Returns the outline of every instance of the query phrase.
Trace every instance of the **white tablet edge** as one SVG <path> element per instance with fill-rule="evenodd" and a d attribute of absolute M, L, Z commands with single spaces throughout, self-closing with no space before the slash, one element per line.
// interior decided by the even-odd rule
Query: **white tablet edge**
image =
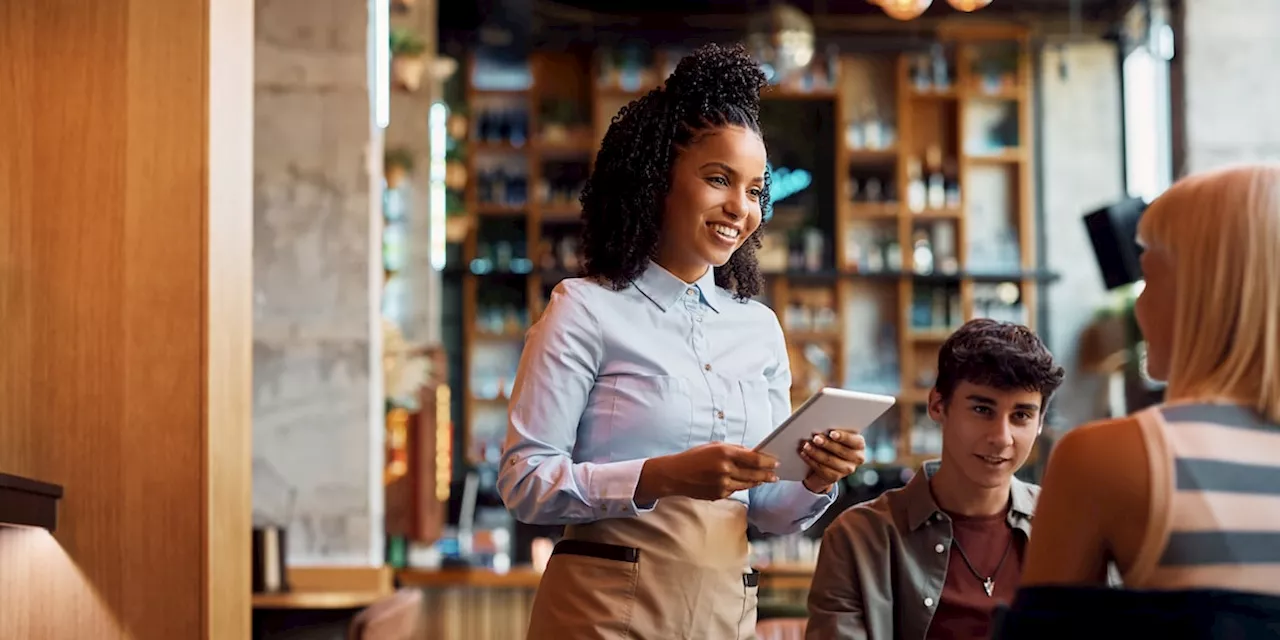
<path fill-rule="evenodd" d="M 831 387 L 823 387 L 813 394 L 773 431 L 754 447 L 753 451 L 759 451 L 786 432 L 788 427 L 822 395 L 829 395 L 848 399 L 878 402 L 888 401 L 883 410 L 874 419 L 878 419 L 896 404 L 897 399 L 892 396 L 855 391 Z M 871 424 L 865 425 L 860 429 L 864 429 L 875 423 L 873 419 Z"/>

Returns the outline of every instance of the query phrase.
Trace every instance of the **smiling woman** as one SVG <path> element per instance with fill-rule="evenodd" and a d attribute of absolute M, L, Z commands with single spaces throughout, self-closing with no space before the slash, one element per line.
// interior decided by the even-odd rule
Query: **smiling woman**
<path fill-rule="evenodd" d="M 589 638 L 754 637 L 758 575 L 748 567 L 747 525 L 772 535 L 801 531 L 816 521 L 835 500 L 835 483 L 864 460 L 865 441 L 853 433 L 838 430 L 802 446 L 811 473 L 802 481 L 778 481 L 774 458 L 750 450 L 790 414 L 790 369 L 783 334 L 773 311 L 751 299 L 763 285 L 755 257 L 771 187 L 758 117 L 763 74 L 745 50 L 710 45 L 682 60 L 664 85 L 622 109 L 609 128 L 583 195 L 585 277 L 562 280 L 527 338 L 511 399 L 507 440 L 497 484 L 506 505 L 522 522 L 568 525 L 547 566 L 532 611 L 529 638 Z"/>
<path fill-rule="evenodd" d="M 677 275 L 693 275 L 685 280 L 692 281 L 709 266 L 715 267 L 715 283 L 728 289 L 744 299 L 758 293 L 762 285 L 756 262 L 762 211 L 769 207 L 770 179 L 765 170 L 766 154 L 759 123 L 759 91 L 766 83 L 757 63 L 740 48 L 725 50 L 711 45 L 683 59 L 665 85 L 623 108 L 610 126 L 596 160 L 595 170 L 583 192 L 585 274 L 602 278 L 620 289 L 643 272 L 652 258 Z M 718 222 L 739 230 L 734 248 L 714 254 L 708 250 L 701 269 L 684 259 L 696 235 L 688 232 Z M 713 219 L 703 217 L 714 206 Z"/>

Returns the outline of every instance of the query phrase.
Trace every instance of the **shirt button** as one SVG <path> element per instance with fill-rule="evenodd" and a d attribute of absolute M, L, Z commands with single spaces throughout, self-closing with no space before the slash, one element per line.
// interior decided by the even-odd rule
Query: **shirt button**
<path fill-rule="evenodd" d="M 711 371 L 712 367 L 709 363 L 708 364 L 704 364 L 704 370 L 707 371 Z"/>
<path fill-rule="evenodd" d="M 723 411 L 717 411 L 717 418 L 722 420 L 726 417 Z"/>
<path fill-rule="evenodd" d="M 935 546 L 935 551 L 940 554 L 944 552 L 946 547 L 942 544 L 940 543 Z"/>
<path fill-rule="evenodd" d="M 701 316 L 696 316 L 695 318 L 696 322 L 700 323 L 703 321 L 703 317 Z"/>
<path fill-rule="evenodd" d="M 924 602 L 924 606 L 928 607 L 932 607 L 934 603 L 934 599 L 930 597 L 926 597 L 923 602 Z"/>
<path fill-rule="evenodd" d="M 689 288 L 686 292 L 687 295 L 692 296 L 696 294 L 696 292 L 693 288 Z"/>

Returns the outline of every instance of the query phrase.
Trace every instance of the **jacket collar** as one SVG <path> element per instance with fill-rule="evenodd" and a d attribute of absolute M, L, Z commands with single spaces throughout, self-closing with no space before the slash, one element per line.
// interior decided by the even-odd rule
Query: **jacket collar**
<path fill-rule="evenodd" d="M 935 501 L 928 483 L 940 466 L 940 460 L 931 460 L 923 463 L 920 471 L 914 475 L 903 490 L 906 501 L 907 525 L 911 531 L 918 529 L 931 519 L 939 520 L 947 517 Z M 1011 527 L 1022 530 L 1025 534 L 1030 535 L 1030 522 L 1033 518 L 1039 491 L 1039 487 L 1014 477 L 1010 486 L 1011 504 L 1008 516 L 1008 521 Z"/>
<path fill-rule="evenodd" d="M 692 284 L 686 283 L 653 261 L 650 261 L 644 272 L 632 282 L 636 288 L 662 310 L 666 311 L 692 289 L 701 295 L 701 299 L 714 311 L 719 312 L 720 293 L 715 284 L 714 269 L 709 267 L 705 274 Z"/>

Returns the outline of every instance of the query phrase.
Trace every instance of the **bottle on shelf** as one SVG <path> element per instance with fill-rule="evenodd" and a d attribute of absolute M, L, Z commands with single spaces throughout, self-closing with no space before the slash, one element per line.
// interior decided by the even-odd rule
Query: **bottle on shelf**
<path fill-rule="evenodd" d="M 939 91 L 944 91 L 951 88 L 951 76 L 948 62 L 945 51 L 941 43 L 935 43 L 931 49 L 930 60 L 933 89 Z"/>
<path fill-rule="evenodd" d="M 925 275 L 933 273 L 934 269 L 934 256 L 932 244 L 927 231 L 923 229 L 917 229 L 913 235 L 913 268 L 916 273 Z"/>
<path fill-rule="evenodd" d="M 953 159 L 949 159 L 943 164 L 944 192 L 944 206 L 949 209 L 956 209 L 962 207 L 961 189 L 958 168 L 958 163 Z"/>
<path fill-rule="evenodd" d="M 935 210 L 942 210 L 946 205 L 946 182 L 943 172 L 942 150 L 936 145 L 931 145 L 926 152 L 926 162 L 929 173 L 926 198 L 928 208 Z"/>
<path fill-rule="evenodd" d="M 923 176 L 923 172 L 919 158 L 913 157 L 907 161 L 907 176 L 908 180 L 907 195 L 908 208 L 914 213 L 920 213 L 925 210 L 927 203 L 927 188 Z"/>
<path fill-rule="evenodd" d="M 933 245 L 933 256 L 936 270 L 941 273 L 950 275 L 959 271 L 958 257 L 956 253 L 956 243 L 955 224 L 949 221 L 941 221 L 933 225 L 932 235 Z"/>

